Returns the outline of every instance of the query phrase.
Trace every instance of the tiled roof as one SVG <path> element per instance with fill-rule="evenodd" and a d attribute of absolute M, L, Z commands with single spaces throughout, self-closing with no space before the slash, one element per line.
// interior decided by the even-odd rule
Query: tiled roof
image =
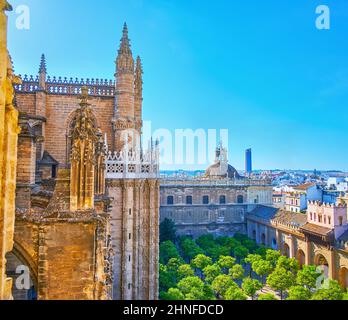
<path fill-rule="evenodd" d="M 299 213 L 290 212 L 281 210 L 277 208 L 265 206 L 259 206 L 251 212 L 248 217 L 255 220 L 261 220 L 265 221 L 278 223 L 284 225 L 296 227 L 301 227 L 307 223 L 307 216 L 303 214 Z"/>
<path fill-rule="evenodd" d="M 328 235 L 332 232 L 332 229 L 331 229 L 324 227 L 309 223 L 307 223 L 300 229 L 304 231 L 305 231 L 319 235 L 327 236 Z"/>
<path fill-rule="evenodd" d="M 307 222 L 307 215 L 301 213 L 297 213 L 285 211 L 280 210 L 274 218 L 273 221 L 284 225 L 290 225 L 298 227 L 300 227 L 306 224 Z"/>
<path fill-rule="evenodd" d="M 264 220 L 269 220 L 273 219 L 279 210 L 280 209 L 268 206 L 260 206 L 262 205 L 256 207 L 249 215 L 249 217 Z"/>
<path fill-rule="evenodd" d="M 294 190 L 300 190 L 305 191 L 309 188 L 315 185 L 314 183 L 308 183 L 306 184 L 305 184 L 293 187 Z"/>

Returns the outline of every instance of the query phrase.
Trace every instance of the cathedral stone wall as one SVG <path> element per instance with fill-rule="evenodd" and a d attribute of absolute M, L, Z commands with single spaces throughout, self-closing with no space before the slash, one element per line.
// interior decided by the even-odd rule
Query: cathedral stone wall
<path fill-rule="evenodd" d="M 16 98 L 19 111 L 27 113 L 30 116 L 40 116 L 44 117 L 43 122 L 45 126 L 45 150 L 62 165 L 67 161 L 67 148 L 68 144 L 67 137 L 69 133 L 69 126 L 71 121 L 78 106 L 79 101 L 76 95 L 56 95 L 42 92 L 32 93 L 25 93 L 17 92 Z M 90 97 L 89 103 L 90 103 L 98 126 L 102 132 L 107 134 L 108 141 L 112 142 L 112 127 L 111 120 L 113 116 L 113 111 L 114 97 Z"/>
<path fill-rule="evenodd" d="M 0 0 L 0 300 L 7 299 L 12 299 L 11 291 L 12 279 L 6 275 L 6 254 L 12 250 L 13 246 L 14 221 L 15 215 L 15 200 L 17 153 L 17 140 L 19 131 L 18 124 L 18 112 L 13 105 L 14 92 L 13 83 L 19 84 L 20 80 L 13 73 L 12 63 L 7 48 L 7 17 L 4 11 L 13 10 L 6 0 Z"/>
<path fill-rule="evenodd" d="M 32 284 L 33 283 L 39 299 L 44 300 L 91 300 L 103 298 L 98 291 L 97 284 L 94 279 L 97 272 L 98 267 L 95 262 L 97 253 L 96 242 L 96 237 L 98 226 L 98 222 L 82 221 L 67 219 L 48 219 L 42 223 L 32 222 L 27 219 L 20 219 L 16 222 L 15 235 L 15 249 L 12 254 L 18 258 L 24 266 L 29 267 Z M 15 289 L 18 298 L 21 293 L 21 290 Z"/>

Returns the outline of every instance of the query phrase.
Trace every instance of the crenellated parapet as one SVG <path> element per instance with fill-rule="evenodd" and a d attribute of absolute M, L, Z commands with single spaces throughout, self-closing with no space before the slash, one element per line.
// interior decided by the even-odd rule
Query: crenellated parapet
<path fill-rule="evenodd" d="M 52 76 L 54 77 L 47 76 L 43 89 L 42 84 L 43 79 L 39 75 L 35 76 L 31 75 L 23 75 L 23 84 L 18 84 L 14 86 L 17 93 L 34 93 L 40 90 L 45 89 L 49 94 L 66 95 L 81 95 L 83 86 L 88 86 L 88 94 L 91 96 L 106 96 L 113 97 L 115 93 L 115 81 L 111 80 L 103 79 L 97 79 L 91 78 L 84 79 L 74 78 L 60 77 Z"/>
<path fill-rule="evenodd" d="M 140 150 L 136 151 L 132 151 L 124 150 L 120 152 L 108 152 L 106 160 L 106 177 L 109 179 L 155 179 L 159 178 L 159 151 L 157 146 L 143 153 Z"/>
<path fill-rule="evenodd" d="M 330 209 L 339 208 L 346 208 L 347 206 L 347 204 L 343 203 L 327 203 L 319 201 L 313 200 L 309 200 L 308 203 L 308 205 L 317 206 L 319 208 L 326 208 Z"/>

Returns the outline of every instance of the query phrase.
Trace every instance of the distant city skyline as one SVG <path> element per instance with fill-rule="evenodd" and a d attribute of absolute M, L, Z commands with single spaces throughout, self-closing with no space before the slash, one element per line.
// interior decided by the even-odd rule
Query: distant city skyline
<path fill-rule="evenodd" d="M 157 0 L 149 2 L 140 0 L 122 1 L 99 0 L 98 5 L 91 1 L 62 1 L 10 0 L 15 10 L 18 5 L 27 5 L 30 9 L 30 30 L 17 30 L 15 22 L 16 12 L 9 13 L 9 47 L 17 74 L 37 74 L 41 55 L 46 54 L 48 74 L 53 76 L 114 79 L 114 64 L 124 21 L 128 24 L 133 53 L 142 57 L 144 69 L 144 120 L 151 120 L 153 129 L 166 128 L 172 132 L 176 129 L 229 129 L 229 161 L 237 169 L 242 171 L 245 166 L 245 149 L 253 149 L 253 167 L 265 170 L 276 169 L 337 170 L 348 171 L 347 125 L 348 109 L 345 105 L 348 98 L 348 4 L 345 0 L 325 1 L 331 12 L 331 30 L 318 30 L 315 26 L 316 15 L 315 10 L 323 1 L 305 2 L 298 0 L 287 3 L 271 0 L 266 3 L 256 3 L 252 1 L 235 1 L 203 2 L 178 0 L 174 2 Z M 208 164 L 188 166 L 165 166 L 161 169 L 205 169 Z"/>

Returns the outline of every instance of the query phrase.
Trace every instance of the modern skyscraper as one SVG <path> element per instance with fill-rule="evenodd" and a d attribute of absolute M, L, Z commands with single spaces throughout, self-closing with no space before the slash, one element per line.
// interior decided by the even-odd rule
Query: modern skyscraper
<path fill-rule="evenodd" d="M 246 152 L 245 164 L 245 168 L 246 174 L 251 174 L 252 172 L 252 149 L 247 149 Z"/>

